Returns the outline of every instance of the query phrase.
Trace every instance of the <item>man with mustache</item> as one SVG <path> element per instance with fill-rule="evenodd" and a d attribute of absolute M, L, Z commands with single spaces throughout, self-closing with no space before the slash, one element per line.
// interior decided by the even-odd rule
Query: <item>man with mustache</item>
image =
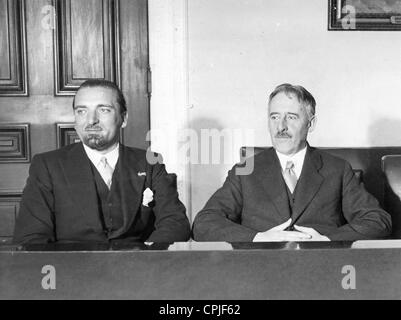
<path fill-rule="evenodd" d="M 351 240 L 382 238 L 391 234 L 391 216 L 380 208 L 377 200 L 363 188 L 355 176 L 350 165 L 345 161 L 309 146 L 306 135 L 314 129 L 316 123 L 315 110 L 316 102 L 312 95 L 302 86 L 287 84 L 281 84 L 270 94 L 268 106 L 269 129 L 273 147 L 253 156 L 254 170 L 248 175 L 239 174 L 242 165 L 236 165 L 229 173 L 224 185 L 214 193 L 205 206 L 197 215 L 193 224 L 193 236 L 196 241 L 226 241 L 230 242 L 309 241 Z"/>
<path fill-rule="evenodd" d="M 146 159 L 157 160 L 157 155 L 140 149 L 128 147 L 120 144 L 120 129 L 126 127 L 128 116 L 125 99 L 120 89 L 113 82 L 92 79 L 83 83 L 74 97 L 73 106 L 75 121 L 75 128 L 81 142 L 64 147 L 58 150 L 36 155 L 32 160 L 28 179 L 24 191 L 14 233 L 14 243 L 77 242 L 107 242 L 117 239 L 125 239 L 142 242 L 171 242 L 189 240 L 190 227 L 183 204 L 179 201 L 174 175 L 167 174 L 164 165 L 159 163 L 151 163 Z"/>

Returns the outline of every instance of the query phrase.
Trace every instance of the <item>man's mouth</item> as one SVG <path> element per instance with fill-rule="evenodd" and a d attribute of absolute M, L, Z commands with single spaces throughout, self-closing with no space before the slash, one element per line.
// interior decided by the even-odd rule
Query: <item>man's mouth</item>
<path fill-rule="evenodd" d="M 275 138 L 282 139 L 291 139 L 292 137 L 288 134 L 277 134 L 276 133 Z"/>
<path fill-rule="evenodd" d="M 97 132 L 102 131 L 102 128 L 98 127 L 89 127 L 85 128 L 85 131 L 88 132 Z"/>

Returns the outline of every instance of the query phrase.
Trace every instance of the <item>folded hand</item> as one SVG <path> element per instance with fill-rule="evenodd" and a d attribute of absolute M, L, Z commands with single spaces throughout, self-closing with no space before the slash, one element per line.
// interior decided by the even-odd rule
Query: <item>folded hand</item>
<path fill-rule="evenodd" d="M 299 231 L 284 231 L 290 225 L 292 220 L 290 219 L 282 224 L 272 228 L 264 232 L 258 232 L 252 242 L 263 242 L 284 241 L 282 242 L 289 241 L 307 241 L 311 239 L 313 235 Z"/>
<path fill-rule="evenodd" d="M 305 241 L 330 241 L 330 239 L 326 236 L 322 235 L 312 228 L 299 226 L 298 225 L 294 225 L 294 228 L 299 231 L 306 234 L 310 235 L 311 237 L 308 239 L 302 240 Z"/>

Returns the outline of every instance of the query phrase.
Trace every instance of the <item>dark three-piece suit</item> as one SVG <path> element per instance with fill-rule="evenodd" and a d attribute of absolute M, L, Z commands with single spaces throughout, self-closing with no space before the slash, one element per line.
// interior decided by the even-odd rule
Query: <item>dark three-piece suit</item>
<path fill-rule="evenodd" d="M 107 188 L 100 175 L 87 156 L 81 142 L 53 151 L 37 155 L 33 158 L 26 186 L 24 190 L 19 213 L 16 222 L 14 237 L 16 243 L 36 242 L 93 241 L 100 242 L 116 239 L 128 238 L 134 241 L 165 242 L 187 241 L 191 232 L 184 206 L 178 198 L 175 176 L 167 174 L 164 165 L 157 163 L 152 165 L 146 160 L 146 155 L 156 158 L 156 154 L 150 154 L 143 150 L 120 145 L 119 158 L 114 171 L 111 189 Z M 148 187 L 153 193 L 153 200 L 149 203 L 143 203 L 143 193 Z"/>
<path fill-rule="evenodd" d="M 263 232 L 281 224 L 292 217 L 292 224 L 313 228 L 321 234 L 332 240 L 350 240 L 383 238 L 391 234 L 391 218 L 389 214 L 380 208 L 377 200 L 369 194 L 355 176 L 350 165 L 345 161 L 308 146 L 301 174 L 298 180 L 292 199 L 282 176 L 280 163 L 275 150 L 271 148 L 256 155 L 250 160 L 254 161 L 254 169 L 250 175 L 240 175 L 236 174 L 238 168 L 245 164 L 236 165 L 229 173 L 223 186 L 216 191 L 196 217 L 193 226 L 193 235 L 195 240 L 204 241 L 251 242 L 258 232 Z"/>

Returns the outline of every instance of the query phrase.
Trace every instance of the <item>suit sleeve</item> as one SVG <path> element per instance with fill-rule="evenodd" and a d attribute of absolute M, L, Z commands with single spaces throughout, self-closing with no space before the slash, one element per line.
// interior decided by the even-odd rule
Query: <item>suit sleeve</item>
<path fill-rule="evenodd" d="M 197 215 L 193 224 L 193 236 L 195 241 L 216 241 L 239 242 L 251 242 L 257 233 L 256 231 L 247 227 L 241 225 L 241 216 L 243 204 L 243 198 L 240 177 L 235 174 L 237 166 L 234 166 L 229 172 L 227 177 L 222 187 L 213 194 L 204 207 Z"/>
<path fill-rule="evenodd" d="M 166 242 L 187 241 L 190 236 L 190 226 L 189 221 L 186 215 L 186 211 L 185 207 L 179 199 L 176 184 L 176 174 L 167 174 L 164 164 L 157 164 L 153 166 L 152 175 L 152 187 L 154 202 L 153 212 L 155 216 L 154 230 L 146 241 L 153 242 Z"/>
<path fill-rule="evenodd" d="M 392 226 L 390 214 L 380 208 L 378 201 L 369 193 L 365 189 L 355 176 L 350 165 L 345 163 L 343 179 L 342 206 L 342 211 L 347 223 L 339 228 L 331 234 L 327 235 L 331 240 L 352 240 L 373 239 L 384 238 L 390 235 Z"/>
<path fill-rule="evenodd" d="M 54 224 L 54 199 L 52 189 L 52 184 L 49 173 L 42 158 L 37 154 L 32 160 L 26 185 L 24 189 L 19 212 L 15 225 L 13 242 L 19 244 L 28 243 L 46 243 L 55 241 Z"/>

